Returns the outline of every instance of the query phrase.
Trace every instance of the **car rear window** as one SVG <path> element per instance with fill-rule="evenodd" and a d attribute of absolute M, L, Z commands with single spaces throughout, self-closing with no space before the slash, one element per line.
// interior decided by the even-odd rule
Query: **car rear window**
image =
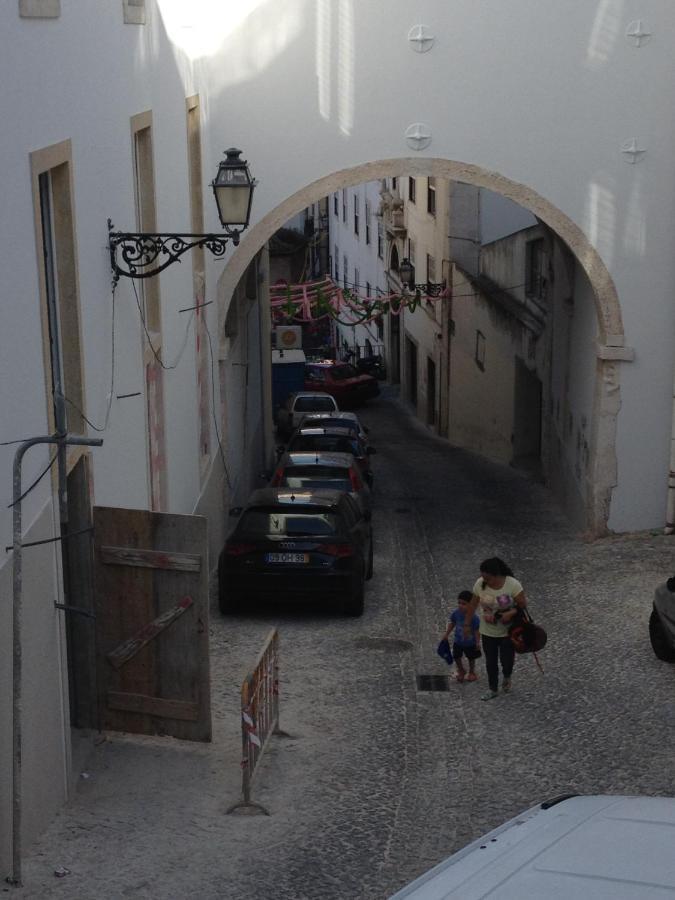
<path fill-rule="evenodd" d="M 352 489 L 348 469 L 344 467 L 320 465 L 304 466 L 298 465 L 285 468 L 281 486 L 288 487 L 297 490 L 311 488 L 316 489 L 325 488 L 349 493 Z"/>
<path fill-rule="evenodd" d="M 302 427 L 321 427 L 325 428 L 334 427 L 344 428 L 351 431 L 358 433 L 359 429 L 359 425 L 353 420 L 334 417 L 315 418 L 307 417 L 303 422 Z"/>
<path fill-rule="evenodd" d="M 326 474 L 322 475 L 315 474 L 299 475 L 293 470 L 282 480 L 282 486 L 288 487 L 296 490 L 312 488 L 313 489 L 327 489 L 345 492 L 351 492 L 352 488 L 351 483 L 349 478 Z"/>
<path fill-rule="evenodd" d="M 334 401 L 329 397 L 298 397 L 295 402 L 295 411 L 299 412 L 318 411 L 330 411 L 335 409 Z"/>
<path fill-rule="evenodd" d="M 322 435 L 298 435 L 289 443 L 288 450 L 292 452 L 308 451 L 339 452 L 349 453 L 354 455 L 358 455 L 358 442 L 349 438 L 344 436 Z"/>
<path fill-rule="evenodd" d="M 239 534 L 255 537 L 274 536 L 299 536 L 308 535 L 312 536 L 333 535 L 339 533 L 339 518 L 334 514 L 329 512 L 299 511 L 290 512 L 259 509 L 247 510 L 243 515 L 237 530 Z"/>

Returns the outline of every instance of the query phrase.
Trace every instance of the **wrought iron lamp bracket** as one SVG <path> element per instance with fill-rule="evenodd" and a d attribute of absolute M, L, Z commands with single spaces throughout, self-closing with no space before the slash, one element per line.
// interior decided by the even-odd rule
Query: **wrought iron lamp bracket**
<path fill-rule="evenodd" d="M 440 283 L 430 283 L 432 282 L 411 285 L 407 286 L 408 291 L 411 292 L 430 297 L 438 297 L 442 296 L 446 288 L 446 283 L 444 281 Z"/>
<path fill-rule="evenodd" d="M 182 257 L 186 252 L 197 247 L 205 247 L 214 257 L 219 258 L 225 255 L 228 242 L 232 241 L 233 245 L 237 246 L 240 238 L 240 231 L 225 227 L 225 234 L 153 233 L 130 233 L 114 231 L 113 223 L 108 218 L 109 244 L 110 257 L 114 286 L 118 282 L 120 277 L 147 278 L 155 276 Z"/>

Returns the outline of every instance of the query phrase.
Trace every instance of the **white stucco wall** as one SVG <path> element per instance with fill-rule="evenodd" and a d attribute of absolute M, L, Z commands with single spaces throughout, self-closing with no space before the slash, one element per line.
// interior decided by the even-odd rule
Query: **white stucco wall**
<path fill-rule="evenodd" d="M 123 24 L 123 4 L 62 4 L 58 19 L 21 19 L 17 1 L 9 0 L 0 11 L 0 79 L 6 87 L 0 101 L 3 122 L 12 123 L 0 145 L 0 175 L 3 201 L 0 234 L 0 442 L 49 433 L 48 398 L 45 383 L 41 311 L 30 162 L 30 153 L 70 140 L 85 410 L 94 425 L 104 425 L 111 378 L 111 280 L 106 219 L 111 218 L 118 230 L 136 230 L 130 117 L 151 109 L 158 230 L 191 232 L 187 151 L 186 97 L 201 93 L 203 180 L 210 181 L 225 147 L 222 124 L 213 121 L 204 85 L 195 74 L 194 60 L 167 37 L 164 11 L 151 0 L 147 4 L 147 26 Z M 24 839 L 30 841 L 66 796 L 70 774 L 70 742 L 63 614 L 53 608 L 61 599 L 57 544 L 25 550 L 23 639 Z M 223 500 L 217 442 L 211 421 L 211 465 L 200 489 L 198 401 L 194 327 L 189 314 L 178 310 L 194 305 L 191 262 L 188 256 L 161 276 L 162 358 L 177 367 L 164 373 L 167 490 L 164 509 L 182 514 L 204 509 L 222 530 Z M 147 507 L 149 501 L 145 381 L 142 350 L 143 332 L 131 282 L 122 278 L 115 294 L 115 378 L 112 405 L 102 447 L 91 452 L 93 501 L 113 506 Z M 0 633 L 3 637 L 3 672 L 0 695 L 0 870 L 9 872 L 11 773 L 11 598 L 12 556 L 3 549 L 12 543 L 11 478 L 14 446 L 0 446 Z M 52 480 L 47 475 L 23 503 L 24 542 L 53 535 Z M 242 357 L 255 345 L 246 427 L 253 447 L 262 442 L 257 316 Z M 44 448 L 33 448 L 26 454 L 22 486 L 26 488 L 46 465 L 50 456 Z M 216 401 L 219 405 L 218 360 L 219 304 L 215 302 L 205 310 L 215 351 Z M 217 298 L 217 276 L 224 266 L 206 254 L 206 298 L 226 303 L 230 298 Z M 204 185 L 205 230 L 217 231 L 215 208 Z M 245 474 L 241 476 L 241 452 L 232 462 L 233 481 L 246 481 L 257 460 L 250 456 Z M 223 442 L 235 445 L 243 420 L 239 415 Z M 234 392 L 229 401 L 236 409 L 241 400 Z M 137 394 L 120 400 L 116 394 Z"/>
<path fill-rule="evenodd" d="M 249 233 L 252 249 L 274 223 L 275 209 L 298 190 L 297 207 L 305 206 L 312 192 L 302 190 L 317 180 L 368 163 L 400 157 L 422 160 L 445 159 L 468 163 L 532 189 L 575 224 L 597 250 L 614 282 L 624 316 L 626 341 L 645 364 L 620 363 L 621 402 L 618 425 L 621 480 L 613 492 L 611 519 L 614 528 L 641 528 L 661 523 L 667 470 L 664 451 L 670 435 L 671 353 L 667 346 L 675 325 L 675 308 L 668 295 L 673 281 L 672 230 L 673 186 L 669 164 L 675 124 L 669 112 L 675 15 L 669 0 L 646 0 L 638 10 L 624 0 L 571 0 L 567 4 L 461 0 L 450 8 L 443 0 L 429 0 L 422 9 L 410 0 L 392 0 L 383 16 L 381 4 L 288 2 L 253 2 L 239 27 L 223 23 L 219 48 L 225 55 L 208 66 L 214 89 L 212 113 L 238 124 L 261 183 L 253 210 L 262 227 Z M 431 52 L 413 53 L 407 38 L 408 29 L 423 21 L 437 38 Z M 428 125 L 432 143 L 419 153 L 407 146 L 404 131 L 416 121 Z M 639 15 L 654 32 L 651 41 L 636 49 L 625 36 L 630 22 Z M 621 145 L 635 137 L 648 152 L 634 165 L 628 165 Z M 339 174 L 316 189 L 324 193 L 351 178 Z M 654 450 L 637 445 L 634 434 L 652 434 Z M 293 109 L 302 109 L 302 128 L 288 128 Z M 266 111 L 252 123 L 247 113 L 252 107 Z M 638 473 L 650 490 L 636 490 Z M 653 403 L 641 402 L 647 386 Z M 373 166 L 371 178 L 382 174 Z"/>

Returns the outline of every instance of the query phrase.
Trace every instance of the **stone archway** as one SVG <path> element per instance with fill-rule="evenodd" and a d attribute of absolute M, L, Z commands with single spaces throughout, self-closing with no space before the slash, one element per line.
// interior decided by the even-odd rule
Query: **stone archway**
<path fill-rule="evenodd" d="M 588 531 L 595 536 L 606 532 L 612 492 L 617 482 L 616 422 L 621 403 L 619 362 L 632 360 L 632 352 L 624 347 L 624 331 L 620 304 L 613 280 L 599 253 L 579 226 L 544 197 L 527 186 L 475 165 L 451 160 L 412 157 L 375 161 L 335 172 L 304 187 L 270 211 L 249 230 L 223 271 L 218 284 L 219 307 L 223 316 L 236 286 L 254 256 L 276 231 L 301 210 L 336 191 L 370 181 L 405 175 L 439 177 L 474 185 L 502 195 L 533 213 L 563 240 L 580 264 L 593 289 L 598 327 L 597 362 L 594 395 L 594 410 L 590 449 L 591 463 L 586 485 L 586 521 Z"/>

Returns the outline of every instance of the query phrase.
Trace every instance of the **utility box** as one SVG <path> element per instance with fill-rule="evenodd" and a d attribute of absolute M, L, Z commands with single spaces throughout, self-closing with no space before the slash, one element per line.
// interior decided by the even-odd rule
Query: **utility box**
<path fill-rule="evenodd" d="M 286 350 L 282 349 L 272 350 L 272 399 L 275 415 L 278 408 L 284 405 L 289 394 L 295 392 L 304 390 L 305 380 L 305 355 L 304 351 L 297 349 Z"/>

